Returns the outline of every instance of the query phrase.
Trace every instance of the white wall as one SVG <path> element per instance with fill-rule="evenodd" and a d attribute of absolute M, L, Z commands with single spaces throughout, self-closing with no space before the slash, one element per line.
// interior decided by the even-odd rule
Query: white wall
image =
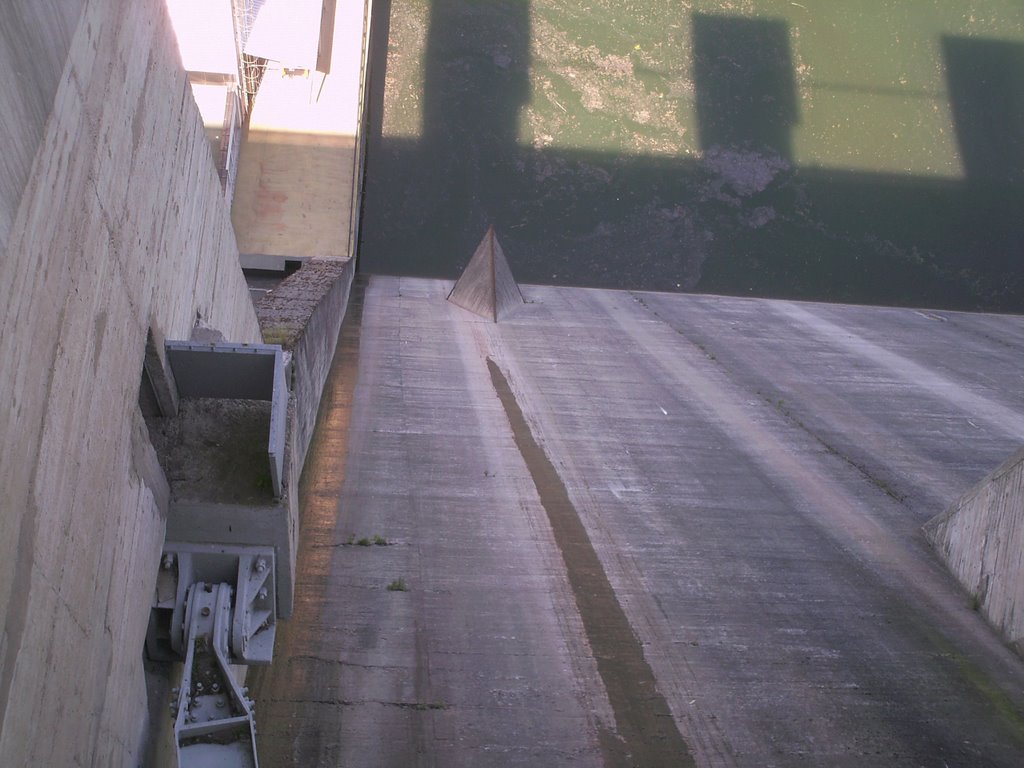
<path fill-rule="evenodd" d="M 187 70 L 238 76 L 238 66 L 231 0 L 166 0 L 168 11 L 177 41 L 183 66 Z"/>

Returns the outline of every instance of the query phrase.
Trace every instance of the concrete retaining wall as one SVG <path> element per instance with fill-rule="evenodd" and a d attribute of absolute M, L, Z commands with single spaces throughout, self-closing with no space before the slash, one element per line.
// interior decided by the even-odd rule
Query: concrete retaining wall
<path fill-rule="evenodd" d="M 11 212 L 0 267 L 0 551 L 0 765 L 137 765 L 146 719 L 142 647 L 164 527 L 167 490 L 137 404 L 147 332 L 151 327 L 156 339 L 187 338 L 197 318 L 236 341 L 260 342 L 259 329 L 237 261 L 237 248 L 202 125 L 185 80 L 161 0 L 87 0 L 77 13 L 73 3 L 32 3 L 34 33 L 7 37 L 24 22 L 23 3 L 0 7 L 4 43 L 27 47 L 23 60 L 49 63 L 32 71 L 32 109 L 19 118 L 0 108 L 6 168 L 10 138 L 30 160 L 22 184 L 4 187 L 0 207 Z M 70 29 L 64 57 L 58 44 Z"/>
<path fill-rule="evenodd" d="M 4 81 L 0 91 L 0 135 L 4 140 L 3 150 L 0 154 L 0 250 L 5 247 L 58 86 L 73 34 L 85 0 L 12 0 L 4 3 L 0 28 L 0 72 L 4 73 Z"/>
<path fill-rule="evenodd" d="M 293 383 L 295 440 L 290 449 L 295 480 L 300 475 L 316 423 L 321 396 L 333 358 L 355 271 L 355 260 L 312 259 L 257 303 L 257 311 L 266 343 L 278 343 L 293 353 Z"/>
<path fill-rule="evenodd" d="M 1024 449 L 1021 449 L 944 513 L 926 524 L 926 533 L 953 573 L 970 594 L 978 607 L 988 619 L 1020 653 L 1024 654 Z"/>

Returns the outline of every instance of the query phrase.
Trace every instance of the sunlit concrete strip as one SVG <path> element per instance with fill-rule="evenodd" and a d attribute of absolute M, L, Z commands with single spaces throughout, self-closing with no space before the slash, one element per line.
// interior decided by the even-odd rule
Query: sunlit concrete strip
<path fill-rule="evenodd" d="M 239 134 L 239 124 L 242 118 L 237 97 L 237 86 L 239 75 L 239 61 L 237 57 L 232 0 L 166 0 L 167 8 L 176 37 L 183 67 L 188 72 L 192 93 L 200 112 L 218 169 L 224 172 L 225 189 L 230 203 L 232 188 L 227 179 L 234 175 L 228 172 L 228 166 L 233 166 L 238 151 L 234 144 Z"/>
<path fill-rule="evenodd" d="M 978 394 L 930 369 L 829 321 L 804 306 L 788 302 L 780 302 L 769 305 L 777 312 L 799 323 L 823 340 L 887 369 L 900 380 L 922 390 L 927 394 L 945 401 L 1001 433 L 1024 441 L 1024 414 Z"/>
<path fill-rule="evenodd" d="M 238 63 L 235 48 L 231 0 L 165 0 L 178 45 L 181 62 L 186 70 L 207 73 L 220 73 L 237 75 Z"/>

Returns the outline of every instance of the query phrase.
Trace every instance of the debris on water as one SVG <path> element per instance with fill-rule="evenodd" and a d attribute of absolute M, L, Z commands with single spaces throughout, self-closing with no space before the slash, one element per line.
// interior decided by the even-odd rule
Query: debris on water
<path fill-rule="evenodd" d="M 716 147 L 706 150 L 701 161 L 702 166 L 720 182 L 716 187 L 728 186 L 741 197 L 747 197 L 764 191 L 780 173 L 791 169 L 790 163 L 784 158 L 776 153 L 731 147 Z"/>

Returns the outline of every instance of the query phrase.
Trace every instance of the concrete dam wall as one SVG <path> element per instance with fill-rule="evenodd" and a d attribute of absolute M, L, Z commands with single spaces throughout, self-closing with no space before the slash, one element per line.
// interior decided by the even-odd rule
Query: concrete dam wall
<path fill-rule="evenodd" d="M 0 7 L 0 52 L 17 51 L 0 96 L 0 133 L 5 139 L 1 166 L 18 172 L 3 175 L 0 209 L 0 476 L 0 765 L 137 765 L 146 727 L 143 643 L 164 533 L 168 490 L 137 403 L 148 334 L 160 349 L 165 339 L 187 339 L 197 321 L 238 342 L 260 342 L 260 330 L 237 259 L 237 245 L 209 149 L 161 0 L 95 0 L 59 2 L 17 1 Z"/>
<path fill-rule="evenodd" d="M 926 526 L 926 532 L 953 573 L 972 597 L 972 602 L 1020 653 L 1024 654 L 1024 447 L 949 508 Z"/>

